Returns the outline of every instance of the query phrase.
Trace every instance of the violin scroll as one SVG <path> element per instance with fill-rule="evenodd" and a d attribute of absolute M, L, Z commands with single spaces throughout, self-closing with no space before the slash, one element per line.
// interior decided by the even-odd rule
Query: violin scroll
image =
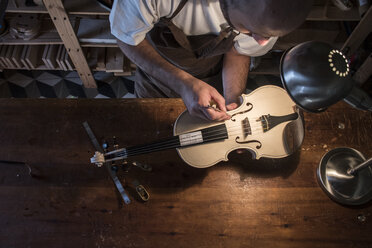
<path fill-rule="evenodd" d="M 105 162 L 105 158 L 103 153 L 96 151 L 94 155 L 90 160 L 93 164 L 97 165 L 97 167 L 102 167 L 103 163 Z"/>

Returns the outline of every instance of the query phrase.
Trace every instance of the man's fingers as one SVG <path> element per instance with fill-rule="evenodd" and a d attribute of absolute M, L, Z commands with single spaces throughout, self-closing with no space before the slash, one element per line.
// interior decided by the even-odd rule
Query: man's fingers
<path fill-rule="evenodd" d="M 239 106 L 238 105 L 237 103 L 231 103 L 225 107 L 228 109 L 226 110 L 230 111 L 235 109 Z"/>
<path fill-rule="evenodd" d="M 212 108 L 202 108 L 202 111 L 207 118 L 207 119 L 212 120 L 220 121 L 225 120 L 227 120 L 231 117 L 225 113 L 227 112 L 218 111 Z"/>
<path fill-rule="evenodd" d="M 212 99 L 212 101 L 214 101 L 217 105 L 218 109 L 219 109 L 224 112 L 226 112 L 225 99 L 216 91 L 215 93 L 211 95 Z"/>

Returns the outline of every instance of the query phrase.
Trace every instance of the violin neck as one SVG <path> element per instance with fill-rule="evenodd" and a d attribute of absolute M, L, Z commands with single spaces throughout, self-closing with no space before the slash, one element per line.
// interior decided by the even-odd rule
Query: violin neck
<path fill-rule="evenodd" d="M 227 130 L 225 124 L 221 124 L 219 125 L 187 133 L 161 140 L 155 142 L 142 145 L 138 145 L 120 149 L 106 153 L 104 155 L 106 160 L 115 160 L 124 159 L 132 156 L 150 153 L 169 149 L 176 148 L 191 146 L 200 144 L 210 142 L 226 139 L 228 138 Z"/>

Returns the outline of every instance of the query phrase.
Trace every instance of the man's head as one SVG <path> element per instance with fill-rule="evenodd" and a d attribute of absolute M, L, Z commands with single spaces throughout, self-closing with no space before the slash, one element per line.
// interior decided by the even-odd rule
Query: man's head
<path fill-rule="evenodd" d="M 312 0 L 220 0 L 222 10 L 223 10 L 225 17 L 233 27 L 242 33 L 245 33 L 252 36 L 260 45 L 264 45 L 266 40 L 270 37 L 277 36 L 282 36 L 294 30 L 304 22 L 311 8 Z"/>

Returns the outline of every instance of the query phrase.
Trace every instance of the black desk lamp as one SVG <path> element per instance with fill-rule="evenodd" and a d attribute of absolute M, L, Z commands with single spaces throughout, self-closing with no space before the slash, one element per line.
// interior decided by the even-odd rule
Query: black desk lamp
<path fill-rule="evenodd" d="M 314 41 L 310 41 L 298 45 L 286 51 L 281 58 L 280 69 L 281 80 L 284 87 L 294 102 L 300 107 L 309 112 L 320 112 L 342 99 L 343 100 L 354 107 L 359 109 L 372 111 L 372 100 L 367 93 L 356 86 L 351 76 L 347 59 L 341 52 L 326 43 Z M 368 202 L 372 197 L 372 158 L 366 160 L 364 156 L 359 152 L 353 149 L 344 147 L 333 149 L 325 154 L 320 162 L 317 173 L 318 181 L 323 190 L 334 200 L 342 204 L 351 205 L 358 205 Z"/>

